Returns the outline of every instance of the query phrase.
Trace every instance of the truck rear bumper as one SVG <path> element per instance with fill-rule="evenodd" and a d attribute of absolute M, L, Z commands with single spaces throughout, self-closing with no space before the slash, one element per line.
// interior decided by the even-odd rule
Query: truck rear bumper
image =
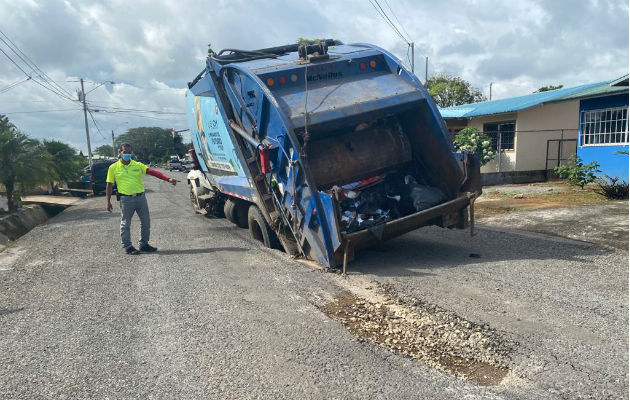
<path fill-rule="evenodd" d="M 465 209 L 475 197 L 471 194 L 463 194 L 454 199 L 433 207 L 372 228 L 359 231 L 343 235 L 343 240 L 345 247 L 345 253 L 372 246 L 382 241 L 391 239 L 426 225 L 435 224 L 449 225 L 445 221 L 453 221 L 452 214 L 458 213 L 460 220 L 466 217 Z M 463 227 L 461 223 L 459 225 Z"/>

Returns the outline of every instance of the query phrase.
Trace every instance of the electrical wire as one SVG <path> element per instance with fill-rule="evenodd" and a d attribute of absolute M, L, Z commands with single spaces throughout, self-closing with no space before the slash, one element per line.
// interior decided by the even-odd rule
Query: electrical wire
<path fill-rule="evenodd" d="M 377 12 L 381 17 L 394 31 L 406 44 L 410 46 L 411 45 L 410 41 L 406 39 L 406 38 L 396 27 L 391 20 L 386 14 L 380 5 L 377 0 L 369 0 L 370 4 L 374 7 Z"/>
<path fill-rule="evenodd" d="M 9 85 L 7 87 L 0 89 L 0 94 L 6 92 L 22 83 L 23 83 L 31 79 L 30 77 L 27 78 Z"/>
<path fill-rule="evenodd" d="M 412 35 L 409 34 L 406 30 L 403 25 L 397 17 L 393 10 L 389 4 L 388 0 L 384 0 L 386 5 L 397 22 L 402 29 L 405 33 L 407 37 L 411 37 Z"/>
<path fill-rule="evenodd" d="M 80 111 L 83 109 L 77 108 L 75 109 L 66 109 L 46 110 L 40 110 L 24 111 L 6 112 L 2 112 L 3 115 L 16 114 L 23 114 L 40 113 L 59 112 L 76 111 Z"/>
<path fill-rule="evenodd" d="M 153 113 L 161 115 L 186 115 L 186 113 L 180 112 L 174 112 L 158 110 L 149 110 L 132 108 L 120 107 L 114 107 L 90 103 L 90 106 L 94 108 L 98 108 L 100 113 L 100 111 L 114 113 L 134 112 L 149 113 Z"/>
<path fill-rule="evenodd" d="M 101 130 L 96 120 L 93 115 L 91 110 L 88 109 L 87 111 L 91 118 L 95 127 L 96 127 L 97 131 L 103 139 L 108 140 L 104 135 Z"/>
<path fill-rule="evenodd" d="M 63 93 L 71 98 L 72 98 L 72 94 L 56 82 L 51 78 L 32 61 L 2 30 L 0 30 L 0 34 L 10 42 L 13 47 L 9 46 L 6 41 L 1 38 L 0 39 L 27 65 L 35 72 L 37 73 L 40 78 L 52 86 L 57 88 Z M 19 55 L 22 54 L 28 61 L 28 62 Z"/>
<path fill-rule="evenodd" d="M 30 75 L 14 60 L 1 48 L 0 47 L 0 52 L 1 52 L 21 71 L 33 82 L 52 92 L 58 96 L 64 99 L 69 100 L 74 103 L 78 101 L 77 100 L 73 100 L 53 89 L 48 86 L 47 86 L 35 79 Z"/>

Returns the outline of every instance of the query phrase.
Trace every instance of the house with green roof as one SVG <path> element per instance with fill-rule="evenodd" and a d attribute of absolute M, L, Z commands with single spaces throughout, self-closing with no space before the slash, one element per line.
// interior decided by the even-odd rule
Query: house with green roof
<path fill-rule="evenodd" d="M 504 99 L 468 104 L 439 109 L 452 136 L 465 127 L 473 127 L 488 134 L 498 151 L 498 156 L 482 168 L 484 184 L 542 181 L 546 179 L 550 170 L 566 162 L 571 155 L 578 153 L 585 160 L 602 159 L 597 161 L 604 166 L 603 173 L 618 171 L 619 163 L 625 162 L 625 177 L 628 173 L 628 158 L 621 156 L 613 159 L 615 167 L 608 168 L 609 155 L 623 148 L 628 149 L 627 111 L 628 107 L 628 75 L 622 78 Z"/>

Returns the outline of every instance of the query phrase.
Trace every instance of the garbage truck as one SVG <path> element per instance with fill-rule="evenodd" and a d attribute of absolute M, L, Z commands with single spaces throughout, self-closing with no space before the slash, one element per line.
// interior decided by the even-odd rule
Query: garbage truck
<path fill-rule="evenodd" d="M 371 44 L 347 44 L 331 39 L 255 50 L 225 49 L 215 53 L 210 47 L 205 67 L 188 85 L 186 96 L 192 143 L 191 154 L 196 167 L 187 174 L 191 203 L 197 212 L 213 217 L 224 217 L 238 226 L 249 230 L 252 237 L 267 246 L 315 261 L 327 268 L 345 268 L 357 251 L 427 225 L 462 229 L 474 226 L 474 201 L 481 193 L 480 165 L 477 156 L 464 152 L 456 153 L 446 126 L 429 94 L 415 75 L 388 51 Z"/>

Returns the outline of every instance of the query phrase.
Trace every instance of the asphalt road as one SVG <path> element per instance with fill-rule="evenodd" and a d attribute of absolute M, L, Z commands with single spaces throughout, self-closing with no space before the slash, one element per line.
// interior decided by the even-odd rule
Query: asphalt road
<path fill-rule="evenodd" d="M 86 200 L 31 231 L 0 255 L 0 398 L 240 398 L 477 399 L 530 399 L 624 398 L 628 396 L 628 253 L 535 234 L 482 229 L 472 240 L 463 232 L 428 228 L 358 254 L 347 279 L 312 268 L 276 251 L 264 249 L 226 220 L 209 220 L 192 212 L 185 185 L 174 187 L 150 178 L 145 180 L 152 217 L 152 242 L 160 252 L 127 257 L 119 246 L 118 215 L 105 212 L 104 197 Z M 379 287 L 402 302 L 418 298 L 473 322 L 487 325 L 515 344 L 511 354 L 510 374 L 498 385 L 486 386 L 460 379 L 369 342 L 360 341 L 340 323 L 328 317 L 319 309 L 345 290 L 368 291 Z M 137 236 L 138 222 L 135 218 L 132 232 Z"/>

